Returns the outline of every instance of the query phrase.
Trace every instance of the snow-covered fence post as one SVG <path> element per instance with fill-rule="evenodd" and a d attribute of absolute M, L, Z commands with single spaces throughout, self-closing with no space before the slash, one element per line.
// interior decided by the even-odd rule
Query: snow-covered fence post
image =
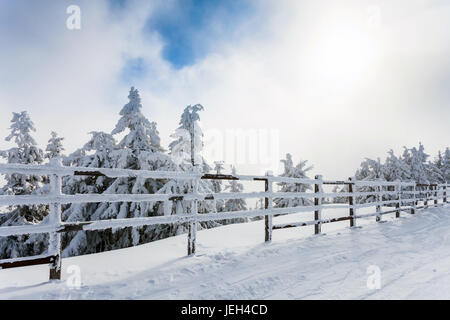
<path fill-rule="evenodd" d="M 428 190 L 428 194 L 427 201 L 428 199 L 430 203 L 428 207 L 433 206 L 433 186 L 430 184 L 428 188 L 429 192 Z"/>
<path fill-rule="evenodd" d="M 413 197 L 413 205 L 411 210 L 411 214 L 415 214 L 416 210 L 416 204 L 417 206 L 416 197 L 416 184 L 415 181 L 413 187 L 412 185 Z"/>
<path fill-rule="evenodd" d="M 438 205 L 438 195 L 439 189 L 437 183 L 434 187 L 434 204 L 436 208 Z"/>
<path fill-rule="evenodd" d="M 376 221 L 379 222 L 381 221 L 381 203 L 380 205 L 381 199 L 381 193 L 382 189 L 381 182 L 380 184 L 376 186 L 376 192 L 377 190 L 376 197 Z"/>
<path fill-rule="evenodd" d="M 188 256 L 193 255 L 195 254 L 196 246 L 197 225 L 197 221 L 192 221 L 189 223 L 188 234 Z M 198 213 L 198 200 L 196 199 L 192 201 L 191 212 L 191 214 L 195 217 Z M 192 180 L 192 190 L 194 195 L 198 195 L 198 185 L 199 181 L 197 178 Z"/>
<path fill-rule="evenodd" d="M 348 186 L 349 186 L 348 190 L 351 195 L 349 197 L 349 209 L 350 223 L 350 227 L 354 227 L 355 225 L 356 219 L 355 215 L 354 202 L 353 190 L 353 185 L 354 185 L 352 176 L 351 178 L 350 176 Z"/>
<path fill-rule="evenodd" d="M 429 183 L 427 197 L 427 201 L 432 202 L 433 198 L 433 186 L 430 184 Z M 430 207 L 430 205 L 427 206 Z"/>
<path fill-rule="evenodd" d="M 265 191 L 266 195 L 265 200 L 265 210 L 269 210 L 270 211 L 273 207 L 273 198 L 272 200 L 273 184 L 272 180 L 270 177 L 274 175 L 271 173 L 273 172 L 269 171 L 265 173 L 267 177 L 265 180 Z M 267 212 L 266 211 L 265 220 L 265 242 L 269 242 L 272 241 L 273 219 L 273 215 Z"/>
<path fill-rule="evenodd" d="M 447 188 L 447 184 L 446 183 L 443 187 L 444 190 L 443 195 L 443 202 L 446 203 L 447 203 L 447 190 L 446 192 Z"/>
<path fill-rule="evenodd" d="M 50 267 L 50 272 L 49 276 L 50 280 L 61 280 L 61 256 L 62 252 L 61 233 L 55 232 L 49 233 L 49 246 L 48 251 L 55 256 L 54 260 Z M 62 223 L 61 216 L 61 204 L 57 203 L 53 203 L 49 205 L 50 209 L 49 224 L 55 226 L 55 228 L 60 227 Z M 52 174 L 50 177 L 50 185 L 51 189 L 50 192 L 52 196 L 57 196 L 62 194 L 62 177 L 56 174 Z M 51 159 L 50 164 L 54 167 L 62 167 L 62 161 L 60 157 Z"/>
<path fill-rule="evenodd" d="M 415 186 L 414 184 L 414 197 L 415 203 L 414 201 L 415 208 L 418 206 L 420 198 L 420 190 L 417 189 L 417 187 L 418 187 L 416 182 L 414 182 Z"/>
<path fill-rule="evenodd" d="M 399 181 L 399 184 L 395 186 L 396 195 L 396 199 L 397 201 L 395 205 L 396 209 L 396 218 L 399 218 L 400 216 L 401 199 L 402 187 L 401 183 Z"/>
<path fill-rule="evenodd" d="M 428 194 L 429 186 L 425 186 L 425 192 L 424 205 L 424 209 L 427 209 L 428 207 L 428 200 L 429 192 Z"/>
<path fill-rule="evenodd" d="M 314 199 L 314 207 L 315 205 L 316 209 L 314 212 L 315 226 L 315 234 L 320 234 L 321 232 L 321 222 L 322 200 L 322 183 L 323 185 L 322 176 L 320 175 L 316 175 L 315 178 L 316 181 L 314 187 L 314 192 L 320 195 L 316 195 Z"/>
<path fill-rule="evenodd" d="M 432 208 L 433 196 L 433 187 L 430 183 L 427 188 L 428 192 L 427 190 L 427 206 L 429 209 L 430 205 Z"/>

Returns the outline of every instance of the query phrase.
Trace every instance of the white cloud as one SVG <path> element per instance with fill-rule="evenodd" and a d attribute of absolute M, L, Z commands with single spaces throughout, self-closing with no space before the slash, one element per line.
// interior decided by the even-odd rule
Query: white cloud
<path fill-rule="evenodd" d="M 192 66 L 177 71 L 161 58 L 162 43 L 156 34 L 141 31 L 145 22 L 159 3 L 142 7 L 142 2 L 132 2 L 126 8 L 127 12 L 112 20 L 104 2 L 84 2 L 80 5 L 83 13 L 83 28 L 80 34 L 53 27 L 46 32 L 45 41 L 22 42 L 0 52 L 1 69 L 4 75 L 0 80 L 0 136 L 5 136 L 11 112 L 27 107 L 39 130 L 39 142 L 44 144 L 51 130 L 56 130 L 67 139 L 68 149 L 72 150 L 85 142 L 87 132 L 93 130 L 111 131 L 126 100 L 128 86 L 117 79 L 126 57 L 143 57 L 151 68 L 147 78 L 132 83 L 141 91 L 146 115 L 157 122 L 164 144 L 169 142 L 169 134 L 176 128 L 180 113 L 187 104 L 202 103 L 206 109 L 202 118 L 205 131 L 247 128 L 278 129 L 280 133 L 280 158 L 288 151 L 296 158 L 308 159 L 325 178 L 344 178 L 351 175 L 364 157 L 383 157 L 389 147 L 400 151 L 402 144 L 412 145 L 422 141 L 431 153 L 448 145 L 449 127 L 446 88 L 437 89 L 436 79 L 446 78 L 450 69 L 447 62 L 450 16 L 449 6 L 435 1 L 350 1 L 338 5 L 333 1 L 286 1 L 255 1 L 258 11 L 243 24 L 231 40 L 214 39 L 215 52 Z M 315 43 L 342 27 L 356 29 L 373 43 L 375 54 L 362 78 L 346 87 L 320 81 L 310 67 L 315 57 Z M 381 15 L 380 29 L 369 29 L 368 23 L 373 5 L 379 6 Z M 60 5 L 46 11 L 46 20 L 59 13 Z M 2 140 L 0 147 L 7 146 Z"/>

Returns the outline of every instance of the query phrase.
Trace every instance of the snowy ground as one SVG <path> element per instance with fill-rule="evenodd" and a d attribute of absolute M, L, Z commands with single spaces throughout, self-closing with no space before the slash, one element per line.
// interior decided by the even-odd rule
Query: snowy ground
<path fill-rule="evenodd" d="M 48 266 L 42 266 L 0 270 L 0 299 L 450 299 L 450 207 L 420 211 L 414 216 L 402 213 L 402 218 L 383 217 L 387 222 L 379 224 L 373 222 L 375 218 L 357 222 L 362 227 L 347 229 L 348 222 L 332 224 L 324 226 L 325 235 L 313 236 L 310 227 L 274 231 L 274 241 L 264 245 L 264 225 L 261 221 L 200 231 L 198 237 L 197 256 L 185 257 L 187 243 L 185 235 L 175 237 L 132 248 L 92 255 L 63 259 L 63 282 L 47 282 Z M 80 266 L 82 283 L 80 290 L 67 287 L 65 280 L 70 276 L 66 269 L 72 265 Z M 367 268 L 373 264 L 381 269 L 381 289 L 368 289 L 367 284 Z M 299 220 L 294 217 L 278 217 L 276 221 Z M 307 220 L 311 220 L 312 214 L 300 214 Z M 343 214 L 342 210 L 333 210 L 332 215 Z"/>

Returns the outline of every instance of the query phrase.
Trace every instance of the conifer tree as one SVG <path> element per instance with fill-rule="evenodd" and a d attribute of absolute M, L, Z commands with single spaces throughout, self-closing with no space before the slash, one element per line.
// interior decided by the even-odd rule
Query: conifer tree
<path fill-rule="evenodd" d="M 210 172 L 211 168 L 202 155 L 203 145 L 203 133 L 199 124 L 200 118 L 199 112 L 204 110 L 203 105 L 198 104 L 193 106 L 189 105 L 184 109 L 179 122 L 179 126 L 171 137 L 175 139 L 169 146 L 169 153 L 173 160 L 178 166 L 178 170 L 186 172 L 195 172 L 205 174 Z M 199 201 L 198 206 L 199 213 L 216 212 L 214 201 L 207 200 L 205 201 Z M 198 184 L 198 192 L 208 194 L 213 193 L 213 186 L 211 182 L 206 180 L 201 180 Z M 171 186 L 181 193 L 189 192 L 193 187 L 190 181 L 175 183 Z M 189 212 L 191 207 L 191 202 L 182 202 L 183 212 Z M 210 226 L 217 225 L 213 221 L 201 224 Z"/>
<path fill-rule="evenodd" d="M 142 105 L 138 90 L 132 87 L 128 97 L 129 101 L 120 112 L 121 117 L 111 134 L 93 132 L 93 138 L 80 150 L 78 150 L 65 161 L 83 166 L 106 168 L 116 168 L 140 170 L 174 170 L 175 166 L 170 157 L 163 152 L 155 122 L 150 122 L 142 113 Z M 163 238 L 168 236 L 170 232 L 166 226 L 147 226 L 138 228 L 129 228 L 81 233 L 68 241 L 65 251 L 66 256 L 122 248 Z M 142 217 L 162 215 L 164 210 L 162 203 L 148 202 L 122 202 L 120 203 L 107 203 L 72 205 L 64 213 L 68 220 L 77 220 L 81 216 L 86 220 Z M 80 180 L 74 186 L 68 183 L 71 192 L 75 192 L 79 189 L 87 193 L 126 194 L 152 194 L 158 192 L 164 185 L 166 181 L 161 179 L 123 178 L 88 177 Z M 115 142 L 114 135 L 126 133 L 119 143 Z"/>
<path fill-rule="evenodd" d="M 431 171 L 427 164 L 427 160 L 429 155 L 425 153 L 423 143 L 419 143 L 419 148 L 413 147 L 410 151 L 410 164 L 411 176 L 412 180 L 419 184 L 428 184 L 430 179 Z"/>
<path fill-rule="evenodd" d="M 61 153 L 65 150 L 63 147 L 62 142 L 64 138 L 58 136 L 56 132 L 52 131 L 51 133 L 51 137 L 48 141 L 48 146 L 47 144 L 46 151 L 47 151 L 45 155 L 46 158 L 51 159 L 57 157 L 62 157 L 64 153 Z"/>
<path fill-rule="evenodd" d="M 18 113 L 13 113 L 12 123 L 10 128 L 11 132 L 5 140 L 9 142 L 14 142 L 17 146 L 1 152 L 0 155 L 7 160 L 7 163 L 14 164 L 41 164 L 44 160 L 44 153 L 38 146 L 31 134 L 36 131 L 34 124 L 31 120 L 27 112 L 25 111 Z M 6 213 L 0 215 L 0 226 L 14 226 L 40 223 L 48 213 L 48 207 L 41 205 L 33 205 L 29 206 L 9 206 Z M 28 242 L 29 235 L 21 235 L 23 236 L 0 237 L 0 258 L 13 258 L 38 254 L 45 250 L 45 244 L 41 243 L 39 244 Z M 17 174 L 5 174 L 6 183 L 0 190 L 1 195 L 28 195 L 35 194 L 37 190 L 41 187 L 42 177 L 38 176 Z"/>
<path fill-rule="evenodd" d="M 444 179 L 447 183 L 450 183 L 450 149 L 447 147 L 444 153 L 443 160 L 443 168 L 442 168 Z"/>
<path fill-rule="evenodd" d="M 211 181 L 212 187 L 212 189 L 214 193 L 221 193 L 222 191 L 222 181 L 220 180 L 213 180 Z M 217 175 L 223 174 L 222 173 L 223 168 L 224 170 L 224 162 L 222 161 L 218 161 L 214 162 L 215 165 L 214 170 Z M 220 212 L 224 211 L 225 202 L 221 199 L 219 199 L 215 201 L 216 203 L 216 212 Z"/>
<path fill-rule="evenodd" d="M 432 162 L 428 163 L 430 175 L 429 180 L 433 183 L 445 183 L 444 164 L 444 159 L 442 154 L 440 150 L 435 160 Z"/>
<path fill-rule="evenodd" d="M 300 178 L 309 179 L 306 173 L 314 167 L 306 167 L 307 161 L 301 161 L 295 166 L 294 166 L 291 154 L 286 154 L 286 159 L 280 161 L 284 164 L 284 172 L 279 176 L 283 177 L 296 178 Z M 275 207 L 287 207 L 306 206 L 314 204 L 311 199 L 298 197 L 300 198 L 274 198 Z M 312 188 L 309 184 L 295 183 L 280 182 L 278 185 L 281 192 L 306 192 Z"/>
<path fill-rule="evenodd" d="M 379 157 L 377 160 L 367 158 L 361 163 L 361 167 L 357 171 L 355 175 L 355 179 L 365 181 L 385 180 L 385 169 Z M 356 197 L 356 201 L 359 203 L 370 202 L 376 201 L 376 195 L 369 195 L 365 196 Z M 377 192 L 376 188 L 369 186 L 360 186 L 354 189 L 358 192 Z"/>
<path fill-rule="evenodd" d="M 225 202 L 225 211 L 243 211 L 247 210 L 247 205 L 245 199 L 227 199 Z M 234 193 L 239 193 L 243 192 L 243 185 L 236 180 L 230 180 L 228 185 L 224 188 L 228 191 Z M 234 219 L 227 219 L 226 224 L 233 223 L 238 223 L 247 222 L 247 218 L 236 218 Z M 232 175 L 236 175 L 236 168 L 232 165 Z"/>
<path fill-rule="evenodd" d="M 402 158 L 397 157 L 394 153 L 393 150 L 389 150 L 388 155 L 384 164 L 384 178 L 388 181 L 408 181 L 410 178 L 410 171 L 408 165 L 404 162 Z"/>

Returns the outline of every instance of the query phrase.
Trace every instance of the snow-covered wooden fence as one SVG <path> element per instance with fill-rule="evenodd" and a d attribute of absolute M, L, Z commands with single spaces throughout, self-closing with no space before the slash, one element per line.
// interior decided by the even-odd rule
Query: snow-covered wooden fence
<path fill-rule="evenodd" d="M 73 167 L 66 167 L 56 160 L 47 165 L 28 165 L 0 164 L 0 173 L 46 176 L 50 177 L 51 193 L 43 195 L 14 195 L 0 196 L 0 206 L 12 206 L 48 204 L 50 208 L 50 218 L 47 223 L 0 227 L 0 236 L 4 237 L 17 235 L 46 233 L 50 235 L 48 254 L 38 256 L 12 259 L 0 260 L 0 268 L 9 268 L 50 263 L 50 279 L 61 279 L 61 232 L 102 230 L 112 228 L 136 227 L 152 225 L 189 223 L 188 240 L 188 255 L 195 254 L 197 224 L 200 222 L 239 218 L 265 217 L 265 241 L 272 241 L 272 230 L 314 225 L 316 234 L 320 233 L 323 224 L 349 220 L 350 227 L 355 226 L 357 219 L 375 216 L 377 221 L 381 221 L 382 214 L 395 213 L 398 218 L 402 211 L 413 214 L 419 209 L 429 207 L 432 200 L 434 206 L 447 204 L 447 189 L 450 184 L 427 184 L 420 185 L 413 182 L 357 181 L 350 179 L 346 181 L 328 181 L 319 176 L 314 179 L 307 179 L 280 177 L 269 174 L 264 176 L 203 174 L 167 171 L 158 171 Z M 265 192 L 227 193 L 199 194 L 195 186 L 191 193 L 181 194 L 84 194 L 68 195 L 62 193 L 62 180 L 63 176 L 105 176 L 113 178 L 144 178 L 191 181 L 194 186 L 202 179 L 254 181 L 264 182 Z M 61 205 L 75 203 L 120 202 L 163 202 L 167 204 L 180 200 L 193 202 L 192 212 L 171 215 L 169 211 L 162 216 L 91 221 L 65 222 L 61 220 Z M 253 210 L 198 214 L 197 201 L 228 199 L 247 199 L 250 198 L 265 198 L 265 207 Z M 329 219 L 322 219 L 322 209 L 343 208 L 340 204 L 324 203 L 324 199 L 332 199 L 338 197 L 347 199 L 348 216 Z M 273 225 L 273 216 L 293 214 L 303 212 L 314 212 L 314 220 Z M 314 192 L 275 192 L 272 185 L 279 182 L 313 185 Z M 274 199 L 286 199 L 305 198 L 313 199 L 313 205 L 277 208 L 273 206 Z M 348 185 L 348 192 L 337 192 L 325 193 L 322 188 L 327 185 Z M 372 213 L 358 214 L 358 208 L 376 206 L 376 211 Z M 370 196 L 375 197 L 376 201 L 362 202 L 357 199 L 365 199 Z M 369 191 L 362 192 L 357 190 L 368 187 Z M 383 212 L 382 207 L 394 208 Z"/>

